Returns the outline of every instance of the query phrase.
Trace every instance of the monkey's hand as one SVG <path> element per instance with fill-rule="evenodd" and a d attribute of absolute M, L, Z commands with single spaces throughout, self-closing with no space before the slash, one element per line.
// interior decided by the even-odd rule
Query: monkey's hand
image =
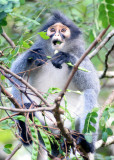
<path fill-rule="evenodd" d="M 53 65 L 57 68 L 61 69 L 62 68 L 62 64 L 65 63 L 69 62 L 70 60 L 70 54 L 68 53 L 60 52 L 58 53 L 52 57 L 51 61 Z"/>
<path fill-rule="evenodd" d="M 31 50 L 28 54 L 27 62 L 29 66 L 30 65 L 34 63 L 36 66 L 40 66 L 44 64 L 47 60 L 47 58 L 45 54 L 42 49 L 38 48 L 38 49 Z"/>

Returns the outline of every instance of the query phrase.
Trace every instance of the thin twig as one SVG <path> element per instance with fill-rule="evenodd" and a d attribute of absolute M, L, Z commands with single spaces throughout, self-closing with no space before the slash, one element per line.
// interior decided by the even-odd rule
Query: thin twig
<path fill-rule="evenodd" d="M 114 49 L 114 45 L 113 45 L 106 55 L 105 58 L 105 69 L 103 73 L 100 78 L 102 79 L 102 78 L 106 77 L 106 73 L 108 69 L 108 58 L 111 53 Z"/>
<path fill-rule="evenodd" d="M 11 115 L 0 119 L 0 123 L 1 122 L 7 119 L 11 119 L 10 118 L 20 114 L 21 113 L 16 113 Z"/>

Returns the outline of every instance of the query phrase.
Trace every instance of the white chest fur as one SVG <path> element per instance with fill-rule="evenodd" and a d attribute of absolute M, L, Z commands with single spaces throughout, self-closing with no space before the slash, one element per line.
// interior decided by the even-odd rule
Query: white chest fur
<path fill-rule="evenodd" d="M 65 64 L 63 64 L 62 69 L 55 68 L 50 62 L 47 64 L 45 64 L 41 69 L 41 67 L 35 70 L 30 73 L 29 83 L 34 87 L 40 92 L 43 94 L 47 92 L 49 88 L 56 88 L 63 89 L 69 76 L 69 70 L 67 65 Z M 76 119 L 81 113 L 82 111 L 79 107 L 79 101 L 80 103 L 79 96 L 79 95 L 75 93 L 71 92 L 70 93 L 66 93 L 67 104 L 67 108 L 69 111 L 72 117 Z M 58 94 L 52 94 L 50 95 L 49 95 L 47 100 L 49 104 L 50 103 L 53 103 L 55 98 L 56 98 Z M 75 91 L 77 90 L 76 86 L 71 82 L 68 89 Z M 40 104 L 40 100 L 34 96 L 31 96 L 32 100 L 36 102 L 38 104 Z M 37 116 L 42 122 L 43 123 L 42 119 L 43 119 L 42 115 L 39 111 L 37 114 Z M 65 107 L 65 103 L 62 99 L 61 106 Z M 52 113 L 48 112 L 49 117 L 52 117 Z M 52 121 L 49 123 L 47 124 L 51 125 Z M 66 121 L 67 123 L 69 122 L 67 121 Z M 69 125 L 67 124 L 66 124 L 67 126 Z M 54 121 L 55 123 L 55 120 Z"/>

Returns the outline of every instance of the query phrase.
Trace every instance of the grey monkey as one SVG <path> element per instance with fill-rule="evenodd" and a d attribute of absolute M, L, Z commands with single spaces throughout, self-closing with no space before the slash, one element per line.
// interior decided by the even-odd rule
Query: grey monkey
<path fill-rule="evenodd" d="M 73 65 L 75 64 L 85 51 L 84 42 L 82 35 L 82 33 L 78 27 L 74 23 L 61 13 L 58 11 L 53 13 L 53 14 L 48 20 L 44 26 L 39 31 L 45 31 L 50 38 L 47 40 L 45 40 L 40 37 L 38 39 L 32 47 L 24 53 L 17 58 L 12 64 L 11 71 L 17 74 L 25 79 L 34 87 L 43 94 L 47 92 L 49 88 L 55 87 L 58 88 L 63 89 L 66 82 L 73 67 L 67 64 L 69 61 Z M 88 113 L 92 111 L 93 108 L 98 106 L 97 98 L 100 90 L 99 81 L 96 71 L 88 57 L 87 56 L 79 66 L 86 69 L 90 72 L 85 72 L 79 69 L 75 74 L 70 84 L 68 89 L 75 91 L 80 90 L 83 94 L 79 95 L 73 92 L 71 93 L 66 93 L 67 103 L 67 108 L 73 119 L 75 119 L 76 125 L 79 120 L 79 129 L 81 133 L 84 127 L 85 120 Z M 22 85 L 20 81 L 14 78 L 14 81 L 21 86 L 24 91 L 25 89 L 28 94 L 29 98 L 28 98 L 22 93 L 14 86 L 12 86 L 12 93 L 20 105 L 25 105 L 27 109 L 34 101 L 37 105 L 41 104 L 41 100 L 35 96 L 23 85 Z M 94 144 L 97 139 L 97 123 L 96 126 L 96 132 L 93 136 L 93 143 L 88 143 L 83 136 L 77 140 L 82 145 L 88 156 L 90 160 L 94 160 Z M 41 112 L 36 112 L 35 115 L 41 122 L 45 126 L 45 120 L 49 127 L 50 126 L 55 127 L 56 122 L 52 113 L 47 111 L 45 119 Z M 30 136 L 26 132 L 26 127 L 25 122 L 19 121 L 20 126 L 22 129 L 21 135 L 24 140 L 24 143 L 27 144 L 31 143 Z M 64 121 L 64 126 L 68 128 L 72 127 L 69 118 Z M 51 94 L 47 99 L 48 103 L 53 102 L 54 98 Z M 64 100 L 60 103 L 65 108 Z M 47 56 L 52 56 L 51 60 L 48 60 Z M 51 119 L 47 118 L 51 116 Z M 64 115 L 62 118 L 64 119 Z"/>

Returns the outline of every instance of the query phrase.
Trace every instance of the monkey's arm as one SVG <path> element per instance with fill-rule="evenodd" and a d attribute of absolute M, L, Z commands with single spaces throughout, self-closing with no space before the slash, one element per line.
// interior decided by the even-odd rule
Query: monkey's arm
<path fill-rule="evenodd" d="M 13 63 L 11 69 L 11 71 L 17 74 L 22 77 L 25 75 L 27 75 L 27 72 L 25 71 L 28 71 L 33 68 L 39 66 L 43 65 L 46 61 L 47 59 L 45 54 L 42 49 L 38 48 L 39 49 L 33 49 L 29 50 L 18 57 Z M 18 103 L 22 105 L 22 99 L 20 91 L 13 85 L 12 88 L 12 93 L 15 99 L 16 98 L 18 102 Z M 13 79 L 15 83 L 17 83 L 20 87 L 24 86 L 18 79 L 14 78 Z M 30 72 L 32 72 L 31 70 Z"/>
<path fill-rule="evenodd" d="M 19 76 L 23 76 L 24 75 L 20 72 L 23 72 L 29 69 L 33 64 L 33 62 L 35 66 L 40 66 L 44 64 L 47 60 L 46 56 L 42 49 L 38 48 L 37 49 L 33 49 L 29 50 L 18 57 L 13 63 L 11 69 L 11 71 L 15 73 L 21 75 Z"/>

